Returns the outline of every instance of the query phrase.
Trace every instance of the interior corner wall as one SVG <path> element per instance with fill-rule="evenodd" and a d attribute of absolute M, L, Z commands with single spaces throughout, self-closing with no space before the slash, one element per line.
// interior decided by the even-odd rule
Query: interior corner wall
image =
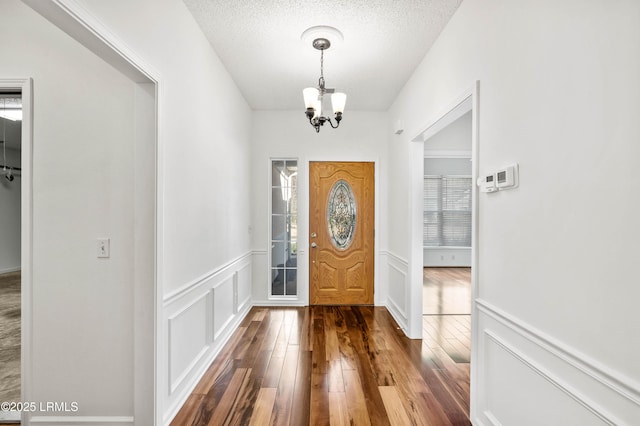
<path fill-rule="evenodd" d="M 306 305 L 308 301 L 308 191 L 307 165 L 309 161 L 377 161 L 379 208 L 378 229 L 376 233 L 379 250 L 386 246 L 386 206 L 387 202 L 386 179 L 387 168 L 386 159 L 387 151 L 386 140 L 389 130 L 386 112 L 347 111 L 338 130 L 325 126 L 318 133 L 311 127 L 301 111 L 254 111 L 253 120 L 251 168 L 252 172 L 252 203 L 253 297 L 254 303 L 267 305 L 273 303 L 283 305 L 283 301 L 271 302 L 268 297 L 270 281 L 268 260 L 270 248 L 269 234 L 270 160 L 280 158 L 298 159 L 299 174 L 298 229 L 298 280 L 299 298 L 289 303 Z M 379 281 L 377 299 L 381 304 L 385 290 L 383 283 Z"/>
<path fill-rule="evenodd" d="M 0 72 L 0 78 L 32 77 L 34 102 L 32 163 L 33 183 L 33 269 L 29 317 L 30 341 L 28 362 L 29 386 L 23 395 L 26 401 L 77 402 L 76 413 L 46 412 L 27 413 L 30 421 L 46 424 L 48 416 L 90 416 L 101 420 L 126 419 L 132 416 L 133 390 L 133 308 L 132 303 L 133 271 L 133 193 L 130 188 L 133 177 L 133 84 L 127 79 L 35 12 L 17 0 L 1 0 L 0 38 L 12 41 L 0 44 L 0 56 L 4 58 Z M 97 259 L 97 238 L 111 238 L 111 258 Z"/>
<path fill-rule="evenodd" d="M 424 144 L 425 156 L 434 151 L 438 152 L 447 151 L 445 152 L 460 151 L 471 153 L 472 123 L 472 113 L 469 111 L 451 123 L 427 140 Z"/>
<path fill-rule="evenodd" d="M 6 179 L 4 175 L 0 175 L 0 218 L 2 218 L 0 225 L 0 274 L 11 272 L 19 271 L 21 267 L 21 235 L 20 231 L 21 227 L 21 192 L 20 187 L 22 179 L 20 174 L 14 174 L 14 179 L 11 183 Z M 20 151 L 7 148 L 6 150 L 7 166 L 20 167 Z M 8 127 L 16 123 L 20 124 L 20 122 L 14 122 L 0 118 L 0 127 L 3 120 Z M 0 164 L 4 164 L 2 155 L 0 155 Z M 3 145 L 0 143 L 0 153 L 2 152 Z"/>
<path fill-rule="evenodd" d="M 640 183 L 636 160 L 640 157 L 640 107 L 634 95 L 640 93 L 640 56 L 633 54 L 640 44 L 640 4 L 636 1 L 518 1 L 479 0 L 464 1 L 389 110 L 392 123 L 401 117 L 406 126 L 403 141 L 390 140 L 389 161 L 390 223 L 402 223 L 406 218 L 405 206 L 412 204 L 401 190 L 410 187 L 412 176 L 404 170 L 413 153 L 412 140 L 430 120 L 479 80 L 479 173 L 489 172 L 517 161 L 520 167 L 520 186 L 515 190 L 479 195 L 478 281 L 474 304 L 476 318 L 472 386 L 472 422 L 480 424 L 635 424 L 640 422 L 640 372 L 636 360 L 640 347 L 637 324 L 635 314 L 640 288 L 635 283 L 640 223 L 637 218 Z M 400 227 L 389 240 L 390 250 L 409 257 L 410 227 Z"/>

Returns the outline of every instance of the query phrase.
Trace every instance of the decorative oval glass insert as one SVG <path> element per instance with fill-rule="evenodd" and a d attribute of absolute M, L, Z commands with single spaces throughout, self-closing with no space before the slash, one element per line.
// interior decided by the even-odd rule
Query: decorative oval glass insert
<path fill-rule="evenodd" d="M 337 249 L 344 250 L 349 247 L 353 239 L 356 223 L 356 204 L 354 195 L 352 189 L 348 183 L 343 180 L 339 180 L 333 186 L 329 195 L 327 209 L 327 217 L 328 229 L 332 242 Z"/>

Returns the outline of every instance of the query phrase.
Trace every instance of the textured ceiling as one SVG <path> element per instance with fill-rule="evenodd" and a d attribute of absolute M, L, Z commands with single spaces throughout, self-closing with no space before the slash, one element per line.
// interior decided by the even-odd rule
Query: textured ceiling
<path fill-rule="evenodd" d="M 330 0 L 319 2 L 284 0 L 183 0 L 186 4 L 250 105 L 254 109 L 304 109 L 301 90 L 306 87 L 316 86 L 320 71 L 320 52 L 301 41 L 300 36 L 307 28 L 317 25 L 327 25 L 339 29 L 345 37 L 340 46 L 325 51 L 324 73 L 327 86 L 347 93 L 346 110 L 387 110 L 403 86 L 460 4 L 462 0 Z"/>

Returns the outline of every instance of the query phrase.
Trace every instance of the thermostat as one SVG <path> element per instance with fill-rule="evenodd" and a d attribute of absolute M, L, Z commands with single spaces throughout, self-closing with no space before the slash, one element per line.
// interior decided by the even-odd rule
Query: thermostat
<path fill-rule="evenodd" d="M 499 170 L 495 175 L 496 187 L 500 189 L 509 189 L 514 188 L 518 186 L 518 165 L 514 164 Z"/>
<path fill-rule="evenodd" d="M 483 177 L 478 178 L 477 183 L 479 187 L 481 192 L 495 192 L 499 190 L 496 186 L 496 179 L 494 174 L 490 174 L 492 175 L 487 175 Z"/>

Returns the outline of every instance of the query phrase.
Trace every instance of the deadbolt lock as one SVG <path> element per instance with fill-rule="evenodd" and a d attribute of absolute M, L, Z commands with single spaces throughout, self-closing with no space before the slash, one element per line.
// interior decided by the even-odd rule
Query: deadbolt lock
<path fill-rule="evenodd" d="M 317 236 L 317 235 L 314 231 L 312 234 L 311 232 L 311 237 L 314 238 L 318 237 Z"/>

